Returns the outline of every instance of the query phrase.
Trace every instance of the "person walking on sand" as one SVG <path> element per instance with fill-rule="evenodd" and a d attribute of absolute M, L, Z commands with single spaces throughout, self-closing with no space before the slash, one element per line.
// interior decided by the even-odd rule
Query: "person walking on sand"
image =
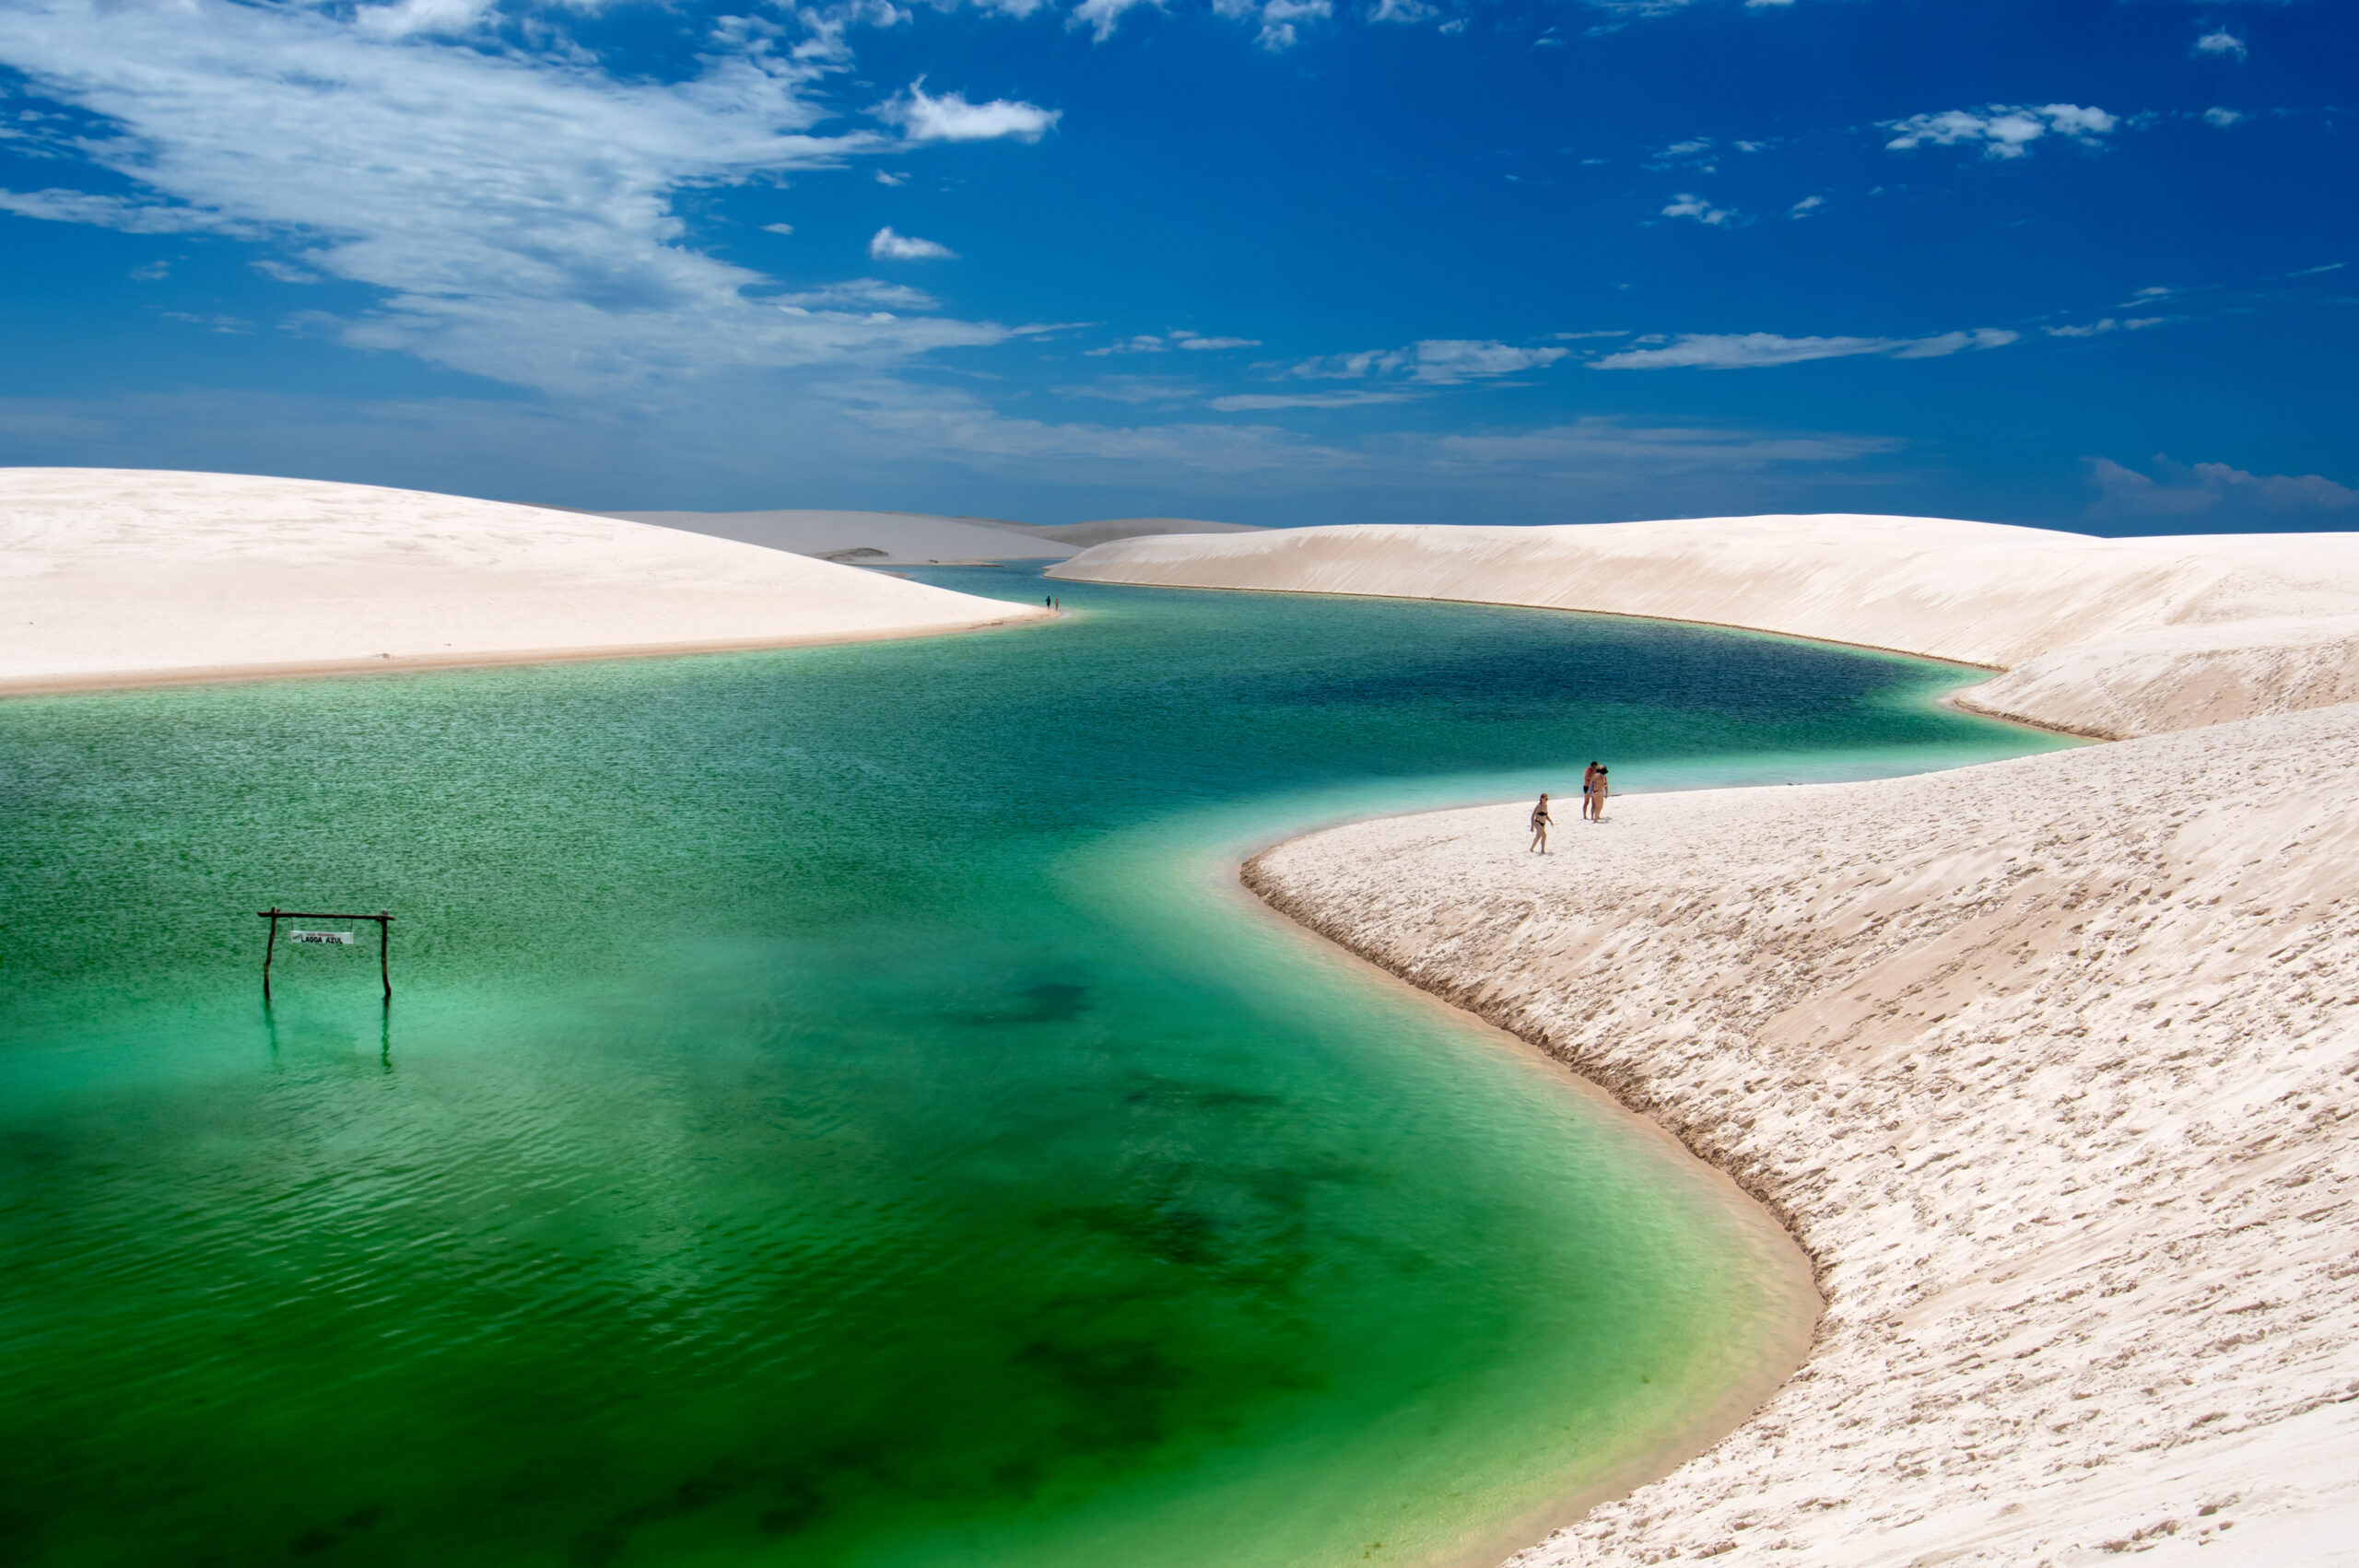
<path fill-rule="evenodd" d="M 1602 821 L 1609 792 L 1608 768 L 1599 765 L 1595 769 L 1593 783 L 1590 790 L 1589 801 L 1590 820 L 1594 822 Z"/>
<path fill-rule="evenodd" d="M 1595 787 L 1598 776 L 1602 770 L 1600 764 L 1593 759 L 1585 769 L 1582 783 L 1582 818 L 1587 821 L 1590 817 Z"/>
<path fill-rule="evenodd" d="M 1543 791 L 1532 813 L 1530 822 L 1532 834 L 1532 843 L 1528 852 L 1547 853 L 1547 833 L 1554 821 L 1549 809 L 1549 795 Z"/>

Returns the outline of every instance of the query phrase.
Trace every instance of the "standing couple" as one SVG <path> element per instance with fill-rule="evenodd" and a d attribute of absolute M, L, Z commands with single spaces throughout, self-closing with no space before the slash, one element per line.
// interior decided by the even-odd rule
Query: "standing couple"
<path fill-rule="evenodd" d="M 1593 759 L 1584 773 L 1582 815 L 1586 821 L 1601 821 L 1609 790 L 1608 769 Z M 1547 854 L 1547 833 L 1554 821 L 1549 809 L 1549 796 L 1543 791 L 1533 810 L 1530 820 L 1532 836 L 1532 850 Z"/>

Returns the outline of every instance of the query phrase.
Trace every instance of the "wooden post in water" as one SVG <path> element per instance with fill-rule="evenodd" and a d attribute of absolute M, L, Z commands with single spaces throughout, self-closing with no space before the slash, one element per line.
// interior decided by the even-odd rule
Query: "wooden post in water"
<path fill-rule="evenodd" d="M 381 980 L 384 1000 L 388 1005 L 392 997 L 389 965 L 390 926 L 394 917 L 383 909 L 375 914 L 285 911 L 275 906 L 268 910 L 256 913 L 270 921 L 264 970 L 264 999 L 267 1007 L 270 1000 L 269 973 L 278 921 L 287 919 L 369 920 L 378 923 L 381 930 Z"/>

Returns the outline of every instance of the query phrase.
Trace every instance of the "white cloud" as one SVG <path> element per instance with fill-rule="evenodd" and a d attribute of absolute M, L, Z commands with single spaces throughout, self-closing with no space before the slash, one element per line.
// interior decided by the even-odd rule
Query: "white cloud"
<path fill-rule="evenodd" d="M 1572 351 L 1557 347 L 1521 347 L 1486 340 L 1424 340 L 1414 345 L 1414 364 L 1411 373 L 1416 381 L 1445 385 L 1545 368 L 1567 357 Z"/>
<path fill-rule="evenodd" d="M 2242 111 L 2217 106 L 2202 111 L 2201 118 L 2212 126 L 2224 129 L 2239 123 L 2245 117 Z"/>
<path fill-rule="evenodd" d="M 1102 347 L 1085 351 L 1085 357 L 1103 357 L 1119 354 L 1158 353 L 1176 349 L 1183 351 L 1215 351 L 1261 346 L 1260 341 L 1230 336 L 1208 336 L 1185 329 L 1175 329 L 1161 335 L 1142 334 Z"/>
<path fill-rule="evenodd" d="M 2341 522 L 2359 515 L 2359 491 L 2318 475 L 2261 475 L 2214 462 L 2183 465 L 2157 454 L 2153 477 L 2105 458 L 2084 460 L 2091 479 L 2102 493 L 2088 509 L 2091 517 L 2203 517 L 2220 521 L 2242 518 L 2280 522 L 2305 520 Z"/>
<path fill-rule="evenodd" d="M 2215 56 L 2233 56 L 2241 62 L 2248 57 L 2248 47 L 2242 39 L 2224 28 L 2212 30 L 2200 37 L 2193 46 L 2197 53 Z"/>
<path fill-rule="evenodd" d="M 981 104 L 970 103 L 957 91 L 937 97 L 925 94 L 921 76 L 900 94 L 873 111 L 878 118 L 901 127 L 907 139 L 913 142 L 961 142 L 1008 138 L 1034 143 L 1058 123 L 1062 112 L 1012 99 L 994 99 Z"/>
<path fill-rule="evenodd" d="M 1287 369 L 1286 374 L 1297 378 L 1320 380 L 1356 379 L 1400 369 L 1410 362 L 1409 353 L 1402 350 L 1370 350 L 1317 357 L 1300 361 Z"/>
<path fill-rule="evenodd" d="M 536 57 L 373 29 L 324 9 L 194 0 L 125 8 L 107 0 L 16 0 L 0 9 L 0 58 L 28 77 L 31 90 L 103 118 L 116 133 L 58 146 L 139 189 L 135 199 L 53 191 L 8 201 L 21 214 L 152 233 L 192 231 L 298 242 L 311 270 L 382 291 L 374 308 L 334 325 L 347 345 L 402 352 L 502 381 L 588 394 L 718 374 L 731 367 L 876 366 L 939 348 L 1004 342 L 1012 329 L 989 323 L 801 310 L 748 298 L 769 279 L 692 249 L 672 205 L 676 192 L 830 166 L 901 145 L 873 132 L 813 133 L 830 111 L 812 92 L 831 67 L 801 48 L 781 53 L 765 27 L 739 19 L 719 23 L 695 77 L 669 82 L 610 77 L 575 51 Z M 809 23 L 819 43 L 851 11 Z"/>
<path fill-rule="evenodd" d="M 1260 346 L 1260 341 L 1238 337 L 1204 335 L 1189 329 L 1174 329 L 1163 334 L 1140 334 L 1107 346 L 1085 351 L 1086 357 L 1104 357 L 1116 354 L 1157 353 L 1177 349 L 1183 351 L 1215 351 Z"/>
<path fill-rule="evenodd" d="M 279 282 L 300 285 L 317 284 L 324 280 L 317 274 L 274 259 L 265 258 L 253 261 L 251 264 L 253 269 Z"/>
<path fill-rule="evenodd" d="M 203 327 L 207 331 L 217 333 L 242 334 L 252 331 L 253 323 L 245 319 L 221 314 L 202 314 L 175 311 L 162 311 L 163 319 Z"/>
<path fill-rule="evenodd" d="M 1290 378 L 1316 380 L 1352 380 L 1404 373 L 1414 381 L 1432 386 L 1451 385 L 1548 367 L 1572 352 L 1561 347 L 1520 347 L 1491 340 L 1423 340 L 1403 349 L 1366 351 L 1319 357 L 1297 362 L 1285 372 Z"/>
<path fill-rule="evenodd" d="M 1133 404 L 1165 404 L 1195 401 L 1204 391 L 1198 383 L 1169 378 L 1140 376 L 1106 376 L 1086 384 L 1054 387 L 1050 390 L 1065 397 L 1096 399 Z"/>
<path fill-rule="evenodd" d="M 1661 211 L 1661 216 L 1691 217 L 1705 225 L 1718 227 L 1726 226 L 1739 216 L 1734 209 L 1715 207 L 1706 199 L 1692 193 L 1676 194 Z"/>
<path fill-rule="evenodd" d="M 1292 409 L 1327 409 L 1413 402 L 1421 394 L 1404 390 L 1358 390 L 1320 392 L 1297 392 L 1233 394 L 1212 399 L 1206 405 L 1219 412 L 1259 412 Z"/>
<path fill-rule="evenodd" d="M 1306 479 L 1361 466 L 1363 460 L 1355 453 L 1320 445 L 1284 429 L 1250 424 L 1195 423 L 1127 427 L 1006 418 L 965 393 L 895 381 L 834 385 L 825 389 L 831 402 L 854 422 L 892 438 L 893 448 L 992 472 L 1013 466 L 1033 474 L 1045 461 L 1054 463 L 1061 477 L 1086 484 L 1115 475 L 1164 477 L 1176 471 L 1234 477 L 1288 472 Z"/>
<path fill-rule="evenodd" d="M 0 190 L 0 210 L 32 218 L 91 225 L 132 233 L 170 233 L 211 232 L 243 238 L 255 237 L 262 231 L 255 226 L 202 207 L 130 201 L 123 198 L 56 189 L 25 193 Z"/>
<path fill-rule="evenodd" d="M 1791 463 L 1816 466 L 1848 463 L 1901 450 L 1903 443 L 1892 438 L 1845 435 L 1788 435 L 1733 428 L 1633 426 L 1616 418 L 1591 416 L 1567 426 L 1498 435 L 1451 435 L 1432 439 L 1437 467 L 1473 469 L 1528 468 L 1562 480 L 1600 474 L 1643 475 L 1658 480 L 1687 474 L 1751 474 Z"/>
<path fill-rule="evenodd" d="M 1839 336 L 1787 337 L 1765 333 L 1729 334 L 1682 334 L 1664 345 L 1628 349 L 1591 362 L 1591 369 L 1736 369 L 1772 367 L 1828 358 L 1871 356 L 1905 359 L 1939 357 L 1963 351 L 1998 348 L 2017 341 L 2021 334 L 2008 330 L 1984 328 L 1910 339 L 1882 337 Z"/>
<path fill-rule="evenodd" d="M 1295 22 L 1326 18 L 1332 15 L 1332 0 L 1264 0 L 1260 12 L 1262 24 L 1257 37 L 1259 46 L 1273 53 L 1281 52 L 1298 41 Z"/>
<path fill-rule="evenodd" d="M 395 39 L 422 34 L 456 34 L 474 30 L 493 8 L 494 0 L 397 0 L 396 4 L 358 6 L 354 15 L 355 25 L 364 31 Z"/>
<path fill-rule="evenodd" d="M 1367 13 L 1367 19 L 1372 23 L 1393 23 L 1414 24 L 1438 15 L 1438 8 L 1420 0 L 1379 0 L 1377 6 Z"/>
<path fill-rule="evenodd" d="M 2044 328 L 2045 335 L 2065 338 L 2087 338 L 2119 331 L 2137 331 L 2165 322 L 2169 318 L 2155 316 L 2118 319 L 2108 316 L 2091 322 Z"/>
<path fill-rule="evenodd" d="M 781 235 L 791 236 L 796 231 L 792 224 L 781 222 L 772 222 L 761 226 L 763 231 Z"/>
<path fill-rule="evenodd" d="M 1122 16 L 1131 9 L 1142 4 L 1154 4 L 1160 9 L 1160 0 L 1082 0 L 1066 21 L 1069 29 L 1091 28 L 1094 41 L 1104 42 L 1112 37 Z"/>
<path fill-rule="evenodd" d="M 2088 146 L 2099 145 L 2098 138 L 2111 134 L 2119 125 L 2118 118 L 2098 108 L 2053 102 L 2037 108 L 1991 104 L 1978 111 L 1953 111 L 1879 123 L 1895 134 L 1884 144 L 1888 149 L 1907 151 L 1924 146 L 1978 146 L 1987 158 L 2013 158 L 2025 156 L 2030 144 L 2053 133 Z"/>
<path fill-rule="evenodd" d="M 133 268 L 128 275 L 138 281 L 158 281 L 170 276 L 170 263 L 160 260 Z"/>
<path fill-rule="evenodd" d="M 1797 202 L 1789 209 L 1789 218 L 1800 218 L 1811 216 L 1825 205 L 1825 199 L 1818 195 L 1810 195 Z"/>
<path fill-rule="evenodd" d="M 875 182 L 888 188 L 898 188 L 906 184 L 909 177 L 906 173 L 881 170 L 874 172 L 874 177 Z"/>
<path fill-rule="evenodd" d="M 874 259 L 900 260 L 956 259 L 956 252 L 937 241 L 898 234 L 889 225 L 880 228 L 868 244 L 868 253 Z"/>
<path fill-rule="evenodd" d="M 926 291 L 900 284 L 863 277 L 824 286 L 818 288 L 771 297 L 768 303 L 807 309 L 860 309 L 898 311 L 932 311 L 940 309 L 939 301 Z"/>

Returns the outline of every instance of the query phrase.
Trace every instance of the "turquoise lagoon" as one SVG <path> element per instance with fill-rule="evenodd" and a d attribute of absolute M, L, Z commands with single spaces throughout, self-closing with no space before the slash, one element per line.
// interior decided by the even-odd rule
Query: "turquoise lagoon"
<path fill-rule="evenodd" d="M 828 1564 L 828 1568 L 1297 1568 L 1492 1559 L 1722 1426 L 1791 1366 L 1815 1303 L 1791 1246 L 1724 1183 L 1535 1054 L 1333 953 L 1246 900 L 1232 872 L 1252 848 L 1333 819 L 1556 790 L 1599 755 L 1626 790 L 1896 773 L 2015 755 L 2054 743 L 1937 708 L 1954 669 L 1726 631 L 1473 606 L 1064 586 L 1062 622 L 970 637 L 745 655 L 114 694 L 0 707 L 0 1554 L 14 1563 Z M 393 1005 L 379 1007 L 373 945 L 278 952 L 275 1010 L 260 1006 L 261 907 L 393 909 Z M 1037 602 L 1029 570 L 940 570 L 945 585 Z M 1566 811 L 1564 874 L 1577 877 L 1583 830 Z"/>

